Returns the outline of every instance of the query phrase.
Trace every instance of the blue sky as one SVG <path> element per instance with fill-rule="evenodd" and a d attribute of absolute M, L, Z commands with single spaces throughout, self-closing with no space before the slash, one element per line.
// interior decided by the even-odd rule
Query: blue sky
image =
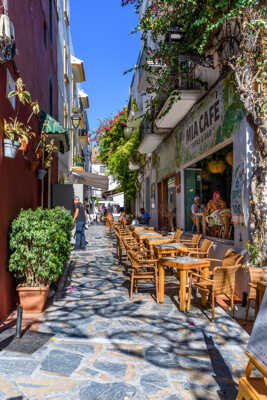
<path fill-rule="evenodd" d="M 99 124 L 99 120 L 110 117 L 128 103 L 129 93 L 129 88 L 132 78 L 132 74 L 123 75 L 123 72 L 136 64 L 137 59 L 140 47 L 140 40 L 137 34 L 131 35 L 130 33 L 137 23 L 137 16 L 131 6 L 121 7 L 121 0 L 71 0 L 71 30 L 74 47 L 75 55 L 84 60 L 85 69 L 87 81 L 81 85 L 89 96 L 91 105 L 88 111 L 88 117 L 91 131 L 97 129 Z"/>

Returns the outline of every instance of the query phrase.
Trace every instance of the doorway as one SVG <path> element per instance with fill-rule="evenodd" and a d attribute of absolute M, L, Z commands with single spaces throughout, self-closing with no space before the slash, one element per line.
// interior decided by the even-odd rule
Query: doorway
<path fill-rule="evenodd" d="M 197 196 L 201 197 L 202 190 L 201 189 L 202 184 L 201 179 L 201 169 L 188 168 L 190 169 L 184 169 L 184 179 L 185 201 L 185 230 L 188 231 L 192 231 L 193 223 L 191 217 L 191 209 L 192 205 L 194 202 L 194 198 Z"/>

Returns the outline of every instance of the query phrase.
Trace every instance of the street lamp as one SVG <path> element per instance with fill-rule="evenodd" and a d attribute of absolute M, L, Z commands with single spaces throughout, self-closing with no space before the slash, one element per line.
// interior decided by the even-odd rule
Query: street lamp
<path fill-rule="evenodd" d="M 80 125 L 81 119 L 81 117 L 79 113 L 75 112 L 75 113 L 71 115 L 71 117 L 72 125 L 74 129 L 78 129 Z"/>

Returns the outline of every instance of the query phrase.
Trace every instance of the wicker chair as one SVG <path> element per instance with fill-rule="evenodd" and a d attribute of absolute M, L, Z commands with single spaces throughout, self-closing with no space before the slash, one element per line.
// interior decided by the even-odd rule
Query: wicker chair
<path fill-rule="evenodd" d="M 197 274 L 191 271 L 190 274 L 188 296 L 187 311 L 190 311 L 191 304 L 191 300 L 192 286 L 207 294 L 211 296 L 212 316 L 212 321 L 215 316 L 215 306 L 216 296 L 223 294 L 230 298 L 231 304 L 231 309 L 234 316 L 234 304 L 235 282 L 235 275 L 240 265 L 235 265 L 233 266 L 219 267 L 215 267 L 212 273 L 209 277 L 204 277 L 200 274 Z"/>
<path fill-rule="evenodd" d="M 201 240 L 202 234 L 194 234 L 191 240 L 179 240 L 180 243 L 184 244 L 189 248 L 193 250 L 194 249 L 198 249 L 200 240 Z"/>
<path fill-rule="evenodd" d="M 249 267 L 249 272 L 250 280 L 249 287 L 250 287 L 247 301 L 246 310 L 245 320 L 247 321 L 248 319 L 248 315 L 250 306 L 252 301 L 256 302 L 257 290 L 257 284 L 262 278 L 263 272 L 262 268 L 253 267 Z M 257 309 L 255 306 L 254 315 L 254 320 L 256 317 Z"/>
<path fill-rule="evenodd" d="M 210 261 L 213 261 L 220 262 L 222 267 L 233 266 L 239 264 L 239 263 L 243 257 L 242 255 L 231 249 L 228 249 L 225 253 L 223 259 L 209 258 Z"/>
<path fill-rule="evenodd" d="M 199 248 L 193 249 L 188 253 L 188 256 L 195 256 L 199 258 L 207 258 L 210 250 L 214 243 L 215 242 L 209 241 L 211 240 L 204 239 Z"/>
<path fill-rule="evenodd" d="M 183 233 L 183 230 L 179 228 L 175 231 L 175 233 L 174 234 L 169 236 L 171 240 L 173 240 L 177 242 L 179 242 Z"/>
<path fill-rule="evenodd" d="M 131 263 L 132 269 L 131 275 L 130 292 L 130 298 L 134 297 L 133 296 L 133 289 L 135 284 L 136 293 L 138 289 L 137 280 L 154 280 L 155 284 L 156 299 L 158 303 L 158 260 L 154 258 L 150 258 L 146 252 L 141 251 L 137 252 L 137 251 L 130 250 L 128 254 L 129 254 L 129 259 Z"/>

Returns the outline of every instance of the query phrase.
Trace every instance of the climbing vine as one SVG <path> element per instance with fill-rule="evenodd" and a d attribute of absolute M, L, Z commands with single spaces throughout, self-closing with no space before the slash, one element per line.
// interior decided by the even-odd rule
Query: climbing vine
<path fill-rule="evenodd" d="M 107 121 L 101 125 L 97 131 L 99 151 L 99 158 L 108 169 L 110 174 L 114 176 L 120 185 L 120 190 L 124 192 L 128 199 L 134 198 L 138 184 L 138 171 L 133 171 L 129 169 L 129 161 L 138 158 L 138 147 L 140 143 L 140 136 L 139 131 L 132 134 L 130 138 L 126 138 L 124 135 L 124 130 L 127 125 L 128 112 L 126 107 L 123 112 L 119 112 L 114 119 Z"/>
<path fill-rule="evenodd" d="M 152 0 L 146 8 L 142 11 L 143 0 L 122 0 L 122 5 L 133 4 L 140 13 L 140 22 L 135 31 L 140 31 L 146 55 L 145 62 L 134 68 L 144 68 L 148 73 L 146 94 L 151 94 L 152 99 L 149 118 L 154 119 L 163 105 L 163 100 L 173 92 L 172 101 L 179 99 L 179 89 L 181 78 L 186 77 L 187 82 L 194 82 L 195 77 L 194 72 L 198 65 L 213 68 L 215 59 L 222 72 L 232 70 L 235 77 L 236 90 L 243 104 L 247 119 L 255 132 L 255 148 L 252 155 L 252 170 L 250 212 L 250 242 L 259 249 L 258 258 L 258 263 L 267 263 L 267 201 L 266 197 L 267 173 L 267 124 L 266 120 L 267 102 L 267 10 L 266 0 Z"/>

